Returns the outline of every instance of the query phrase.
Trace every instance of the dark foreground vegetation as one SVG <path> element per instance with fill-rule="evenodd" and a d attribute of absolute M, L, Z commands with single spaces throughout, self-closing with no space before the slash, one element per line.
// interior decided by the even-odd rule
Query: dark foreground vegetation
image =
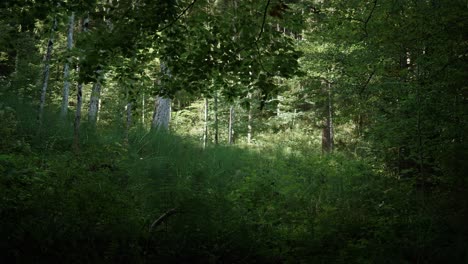
<path fill-rule="evenodd" d="M 0 203 L 0 249 L 4 263 L 16 262 L 41 263 L 234 263 L 465 263 L 467 259 L 467 187 L 452 179 L 423 184 L 416 178 L 398 179 L 373 163 L 341 153 L 324 156 L 308 147 L 285 151 L 286 145 L 255 150 L 221 146 L 203 149 L 195 142 L 164 133 L 150 133 L 136 128 L 125 141 L 124 131 L 83 129 L 83 142 L 79 153 L 72 152 L 72 129 L 57 122 L 50 121 L 37 133 L 34 117 L 23 113 L 33 112 L 25 106 L 2 102 L 0 110 L 2 125 L 0 132 L 0 191 L 2 195 Z M 58 120 L 51 114 L 48 120 Z"/>

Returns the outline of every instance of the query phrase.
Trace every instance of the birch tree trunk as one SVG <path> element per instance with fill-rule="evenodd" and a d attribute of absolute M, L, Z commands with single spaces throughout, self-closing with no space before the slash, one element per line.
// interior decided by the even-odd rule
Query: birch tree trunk
<path fill-rule="evenodd" d="M 93 126 L 96 125 L 98 112 L 99 112 L 99 103 L 101 91 L 101 85 L 99 81 L 96 81 L 93 86 L 90 99 L 90 102 L 88 114 L 88 120 Z"/>
<path fill-rule="evenodd" d="M 68 57 L 66 63 L 65 61 L 64 70 L 64 86 L 62 96 L 61 117 L 64 118 L 67 116 L 69 100 L 70 80 L 70 69 L 71 57 Z M 75 14 L 73 11 L 69 18 L 69 24 L 67 38 L 67 48 L 70 52 L 73 46 L 73 40 L 74 20 Z"/>
<path fill-rule="evenodd" d="M 204 124 L 203 141 L 203 148 L 206 148 L 207 143 L 208 139 L 208 104 L 208 98 L 205 98 L 204 111 Z"/>
<path fill-rule="evenodd" d="M 252 106 L 251 108 L 252 100 L 252 95 L 250 92 L 248 95 L 249 102 L 248 113 L 248 117 L 247 130 L 248 128 L 247 135 L 247 143 L 250 144 L 251 144 L 252 136 Z"/>
<path fill-rule="evenodd" d="M 44 58 L 45 67 L 44 70 L 44 75 L 41 92 L 40 102 L 40 106 L 39 110 L 38 119 L 40 123 L 42 122 L 43 110 L 44 110 L 49 77 L 50 71 L 50 62 L 53 49 L 54 41 L 54 37 L 57 26 L 57 20 L 58 19 L 54 18 L 51 35 L 49 39 L 46 54 Z"/>
<path fill-rule="evenodd" d="M 218 95 L 217 91 L 215 91 L 214 98 L 214 121 L 215 131 L 214 136 L 215 144 L 217 145 L 219 140 L 218 139 L 218 120 Z"/>
<path fill-rule="evenodd" d="M 132 123 L 132 103 L 130 102 L 128 102 L 126 106 L 126 131 L 125 138 L 128 143 L 129 134 Z"/>
<path fill-rule="evenodd" d="M 141 122 L 142 120 L 142 124 L 146 129 L 145 120 L 145 111 L 146 103 L 145 98 L 145 94 L 143 91 L 142 98 L 142 118 Z"/>
<path fill-rule="evenodd" d="M 233 144 L 233 130 L 234 112 L 234 108 L 231 104 L 229 112 L 229 121 L 228 142 L 229 144 Z"/>

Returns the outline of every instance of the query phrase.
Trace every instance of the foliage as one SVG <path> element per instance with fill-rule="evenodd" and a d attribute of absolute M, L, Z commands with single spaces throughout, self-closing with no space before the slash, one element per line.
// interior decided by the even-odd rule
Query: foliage
<path fill-rule="evenodd" d="M 153 134 L 142 130 L 133 131 L 125 147 L 123 133 L 101 131 L 101 137 L 86 142 L 78 155 L 66 150 L 71 144 L 71 137 L 45 132 L 41 135 L 31 135 L 17 127 L 19 121 L 13 109 L 20 109 L 18 105 L 3 106 L 6 124 L 0 135 L 9 140 L 2 143 L 2 154 L 0 158 L 2 200 L 0 205 L 2 224 L 1 234 L 4 239 L 1 245 L 4 259 L 26 262 L 62 261 L 69 262 L 141 262 L 145 261 L 172 262 L 285 262 L 384 263 L 421 261 L 426 262 L 461 262 L 466 256 L 462 236 L 463 222 L 457 222 L 464 209 L 461 205 L 449 208 L 447 202 L 455 201 L 440 189 L 432 194 L 413 188 L 412 182 L 389 177 L 379 166 L 341 154 L 323 156 L 310 148 L 284 145 L 253 150 L 219 147 L 202 149 L 193 141 L 164 133 Z M 159 225 L 149 228 L 155 220 L 172 209 L 176 210 Z"/>
<path fill-rule="evenodd" d="M 176 263 L 464 263 L 468 261 L 467 163 L 466 122 L 467 36 L 464 29 L 468 5 L 463 0 L 366 1 L 346 0 L 244 0 L 139 0 L 34 1 L 19 0 L 0 3 L 0 207 L 0 262 Z M 148 130 L 160 96 L 172 98 L 172 116 L 169 132 Z M 76 18 L 73 48 L 67 49 L 68 19 L 73 12 Z M 64 101 L 64 64 L 70 65 L 70 100 Z M 68 102 L 69 116 L 56 115 L 61 101 Z M 91 94 L 95 103 L 96 121 L 83 118 L 91 109 Z M 83 84 L 83 109 L 77 109 L 78 84 Z M 227 146 L 228 127 L 233 127 L 235 146 Z M 37 108 L 45 100 L 45 110 L 38 122 Z M 49 84 L 45 98 L 39 98 L 44 82 Z M 89 89 L 96 83 L 103 85 L 99 94 Z M 52 46 L 50 60 L 43 55 Z M 324 142 L 332 143 L 328 150 L 323 147 Z"/>

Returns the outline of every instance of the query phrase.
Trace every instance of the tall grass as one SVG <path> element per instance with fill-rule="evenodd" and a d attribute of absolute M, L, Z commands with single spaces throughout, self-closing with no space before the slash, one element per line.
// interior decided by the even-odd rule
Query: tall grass
<path fill-rule="evenodd" d="M 446 228 L 441 228 L 444 219 L 436 214 L 436 196 L 427 198 L 423 204 L 410 183 L 394 179 L 365 161 L 351 158 L 346 154 L 321 155 L 317 150 L 290 144 L 251 149 L 228 146 L 213 146 L 203 149 L 196 139 L 184 138 L 168 133 L 153 132 L 134 127 L 126 140 L 124 130 L 114 127 L 99 127 L 95 129 L 82 125 L 80 153 L 72 152 L 72 128 L 70 123 L 60 120 L 53 109 L 46 114 L 42 127 L 38 129 L 33 107 L 3 100 L 0 112 L 2 116 L 0 168 L 0 189 L 1 249 L 4 260 L 20 262 L 84 262 L 139 263 L 143 262 L 210 263 L 406 263 L 463 259 L 463 242 L 456 243 Z M 444 245 L 455 245 L 461 249 L 450 250 Z"/>

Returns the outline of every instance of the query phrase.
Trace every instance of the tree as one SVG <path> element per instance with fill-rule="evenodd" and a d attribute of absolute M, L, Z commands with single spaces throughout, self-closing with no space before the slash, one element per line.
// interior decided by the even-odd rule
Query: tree
<path fill-rule="evenodd" d="M 169 128 L 169 124 L 171 116 L 171 99 L 164 95 L 164 85 L 163 83 L 161 88 L 162 94 L 157 96 L 155 106 L 152 123 L 152 128 L 158 130 L 167 131 Z M 161 62 L 160 67 L 163 74 L 169 78 L 172 76 L 169 69 L 165 62 Z M 162 83 L 163 81 L 159 82 Z"/>
<path fill-rule="evenodd" d="M 55 38 L 55 32 L 57 28 L 57 19 L 58 18 L 54 17 L 49 40 L 47 46 L 46 53 L 44 57 L 44 64 L 43 79 L 40 100 L 40 102 L 38 118 L 39 122 L 42 122 L 42 118 L 45 105 L 47 91 L 50 71 L 50 62 L 52 54 Z"/>
<path fill-rule="evenodd" d="M 71 56 L 69 56 L 66 61 L 64 67 L 64 86 L 63 90 L 62 103 L 61 114 L 63 118 L 65 118 L 68 111 L 69 97 L 70 83 L 71 85 L 70 78 L 70 72 Z M 74 13 L 73 11 L 69 17 L 67 37 L 67 47 L 68 51 L 71 51 L 73 47 L 73 34 L 75 23 L 74 24 L 75 16 L 75 12 Z"/>

